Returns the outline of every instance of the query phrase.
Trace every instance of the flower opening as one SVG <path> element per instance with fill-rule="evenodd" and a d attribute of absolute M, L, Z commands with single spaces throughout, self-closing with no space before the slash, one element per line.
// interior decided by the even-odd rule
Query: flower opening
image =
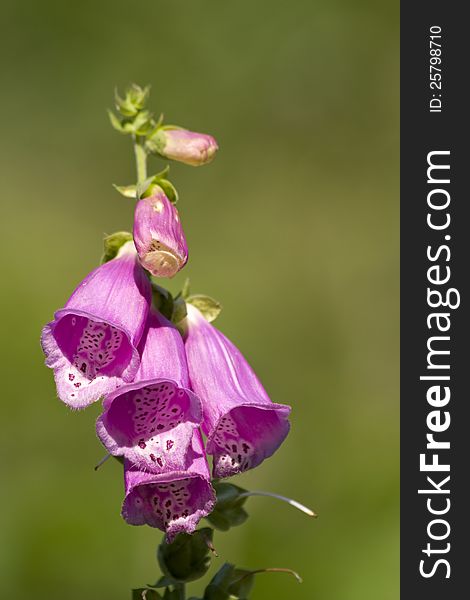
<path fill-rule="evenodd" d="M 140 359 L 137 347 L 143 332 L 151 298 L 150 284 L 138 261 L 131 241 L 123 246 L 117 257 L 94 270 L 76 289 L 64 307 L 55 313 L 54 320 L 43 328 L 41 342 L 46 358 L 46 365 L 53 369 L 59 398 L 73 408 L 83 408 L 128 381 L 132 381 L 139 367 Z"/>

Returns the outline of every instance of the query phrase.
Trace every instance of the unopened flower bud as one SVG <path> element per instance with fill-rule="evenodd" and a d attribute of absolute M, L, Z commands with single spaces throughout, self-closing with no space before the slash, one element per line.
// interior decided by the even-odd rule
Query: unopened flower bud
<path fill-rule="evenodd" d="M 176 582 L 189 582 L 200 578 L 205 575 L 210 566 L 211 558 L 211 550 L 213 530 L 209 528 L 203 528 L 196 531 L 191 535 L 187 533 L 181 533 L 177 535 L 172 543 L 162 542 L 159 547 L 157 552 L 157 556 L 160 567 L 165 576 Z"/>
<path fill-rule="evenodd" d="M 171 278 L 186 264 L 188 257 L 188 251 L 187 244 L 176 207 L 172 204 L 160 187 L 155 186 L 151 195 L 138 201 L 136 205 L 134 219 L 134 240 L 141 264 L 146 269 L 154 276 Z"/>
<path fill-rule="evenodd" d="M 217 142 L 212 136 L 183 129 L 162 127 L 148 140 L 147 144 L 150 151 L 168 159 L 175 160 L 193 166 L 200 166 L 211 162 L 218 148 Z"/>

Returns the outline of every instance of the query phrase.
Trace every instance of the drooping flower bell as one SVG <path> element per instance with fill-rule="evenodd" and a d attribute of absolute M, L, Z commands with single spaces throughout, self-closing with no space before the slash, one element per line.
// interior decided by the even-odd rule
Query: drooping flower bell
<path fill-rule="evenodd" d="M 127 242 L 121 248 L 116 257 L 91 272 L 76 289 L 64 307 L 55 313 L 54 320 L 43 328 L 41 340 L 42 347 L 46 357 L 46 365 L 53 369 L 59 398 L 73 408 L 83 408 L 126 382 L 132 381 L 139 367 L 140 357 L 137 348 L 143 333 L 150 305 L 151 289 L 149 280 L 138 261 L 133 242 Z"/>
<path fill-rule="evenodd" d="M 106 397 L 103 404 L 104 411 L 97 421 L 97 435 L 110 453 L 116 456 L 123 456 L 136 466 L 149 472 L 158 473 L 174 470 L 184 471 L 194 459 L 191 447 L 194 430 L 199 427 L 202 417 L 200 401 L 189 388 L 188 371 L 183 341 L 177 329 L 159 313 L 151 309 L 146 329 L 140 344 L 141 363 L 134 381 L 117 389 Z"/>
<path fill-rule="evenodd" d="M 151 274 L 157 277 L 172 277 L 186 264 L 188 257 L 188 248 L 177 210 L 159 186 L 154 185 L 150 196 L 137 200 L 134 217 L 134 241 L 142 266 L 148 270 Z"/>
<path fill-rule="evenodd" d="M 207 437 L 207 452 L 213 455 L 213 476 L 217 478 L 227 477 L 257 466 L 276 451 L 287 435 L 289 430 L 288 416 L 291 408 L 285 405 L 272 403 L 255 374 L 239 350 L 220 332 L 205 320 L 197 308 L 188 303 L 187 308 L 187 330 L 185 343 L 191 386 L 201 400 L 203 408 L 203 421 L 202 428 Z"/>
<path fill-rule="evenodd" d="M 197 428 L 193 434 L 190 452 L 192 460 L 185 470 L 175 470 L 163 471 L 157 474 L 139 469 L 126 460 L 124 467 L 126 493 L 121 514 L 130 525 L 149 525 L 165 531 L 169 543 L 178 532 L 193 533 L 200 519 L 208 515 L 212 510 L 215 504 L 215 494 L 210 482 L 210 474 L 200 432 Z"/>
<path fill-rule="evenodd" d="M 151 151 L 158 153 L 162 157 L 181 162 L 193 166 L 202 166 L 212 161 L 218 148 L 216 140 L 211 135 L 194 132 L 181 128 L 166 126 L 158 129 L 148 142 Z"/>

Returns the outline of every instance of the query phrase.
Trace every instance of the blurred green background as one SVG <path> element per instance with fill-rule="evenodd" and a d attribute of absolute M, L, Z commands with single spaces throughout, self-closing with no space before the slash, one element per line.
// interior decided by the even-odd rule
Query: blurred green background
<path fill-rule="evenodd" d="M 100 257 L 102 234 L 131 227 L 132 203 L 117 195 L 110 185 L 134 182 L 134 164 L 129 139 L 111 130 L 106 114 L 116 84 L 122 88 L 132 81 L 152 84 L 152 106 L 171 122 L 215 135 L 221 147 L 214 164 L 202 169 L 172 165 L 172 178 L 180 192 L 180 211 L 190 247 L 191 263 L 170 285 L 175 292 L 189 275 L 193 291 L 207 293 L 222 301 L 225 309 L 217 324 L 247 355 L 274 401 L 293 404 L 292 432 L 276 456 L 236 481 L 239 485 L 286 494 L 313 507 L 321 516 L 315 521 L 274 500 L 253 497 L 247 504 L 252 516 L 244 526 L 215 536 L 219 566 L 225 559 L 246 567 L 292 567 L 305 578 L 302 586 L 284 574 L 259 575 L 253 599 L 346 600 L 393 600 L 398 593 L 398 1 L 299 0 L 295 2 L 198 0 L 82 0 L 78 2 L 2 0 L 2 133 L 0 142 L 2 190 L 1 246 L 2 294 L 2 469 L 0 571 L 0 596 L 13 600 L 129 599 L 129 589 L 157 579 L 155 552 L 159 531 L 126 526 L 119 515 L 123 489 L 119 464 L 110 461 L 96 474 L 92 468 L 104 454 L 93 433 L 99 406 L 74 414 L 56 399 L 51 372 L 43 366 L 39 331 Z"/>

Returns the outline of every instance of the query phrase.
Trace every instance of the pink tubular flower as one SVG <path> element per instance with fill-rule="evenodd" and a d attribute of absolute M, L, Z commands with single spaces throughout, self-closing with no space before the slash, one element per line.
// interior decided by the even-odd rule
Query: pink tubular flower
<path fill-rule="evenodd" d="M 138 200 L 135 210 L 134 219 L 134 241 L 142 266 L 148 270 L 153 275 L 157 277 L 172 277 L 186 265 L 188 257 L 188 248 L 177 210 L 167 197 L 161 188 L 155 186 L 151 196 Z"/>
<path fill-rule="evenodd" d="M 152 137 L 151 141 L 152 145 L 161 156 L 193 166 L 200 166 L 208 163 L 212 161 L 218 148 L 217 142 L 212 136 L 179 128 L 163 127 Z"/>
<path fill-rule="evenodd" d="M 154 474 L 141 470 L 125 461 L 125 479 L 126 493 L 122 511 L 122 515 L 128 524 L 135 525 L 142 525 L 146 524 L 160 529 L 166 532 L 168 542 L 171 542 L 175 535 L 180 532 L 193 533 L 200 519 L 208 515 L 215 506 L 215 494 L 210 482 L 209 468 L 204 453 L 202 438 L 199 430 L 194 430 L 190 452 L 192 460 L 185 470 L 164 471 L 158 474 Z"/>
<path fill-rule="evenodd" d="M 140 367 L 134 382 L 123 386 L 106 396 L 104 403 L 104 411 L 97 421 L 97 435 L 110 453 L 117 456 L 123 456 L 138 468 L 155 473 L 160 473 L 172 470 L 184 471 L 194 458 L 189 450 L 194 431 L 199 427 L 202 417 L 199 399 L 189 389 L 188 371 L 183 341 L 177 329 L 160 314 L 151 309 L 146 330 L 141 342 L 142 355 Z"/>
<path fill-rule="evenodd" d="M 53 369 L 59 398 L 73 408 L 84 408 L 127 381 L 132 381 L 139 367 L 140 359 L 137 347 L 143 332 L 150 304 L 151 292 L 149 280 L 140 265 L 132 242 L 127 242 L 120 250 L 116 258 L 100 266 L 88 275 L 76 289 L 63 309 L 56 312 L 53 321 L 44 327 L 41 339 L 42 348 L 46 356 L 46 365 Z"/>
<path fill-rule="evenodd" d="M 217 478 L 227 477 L 257 466 L 276 451 L 287 435 L 289 430 L 288 416 L 291 407 L 272 403 L 253 371 L 237 348 L 220 332 L 205 320 L 197 308 L 188 303 L 187 308 L 187 333 L 185 343 L 191 386 L 201 400 L 203 408 L 203 430 L 207 437 L 207 453 L 214 455 L 213 468 L 213 476 Z"/>

